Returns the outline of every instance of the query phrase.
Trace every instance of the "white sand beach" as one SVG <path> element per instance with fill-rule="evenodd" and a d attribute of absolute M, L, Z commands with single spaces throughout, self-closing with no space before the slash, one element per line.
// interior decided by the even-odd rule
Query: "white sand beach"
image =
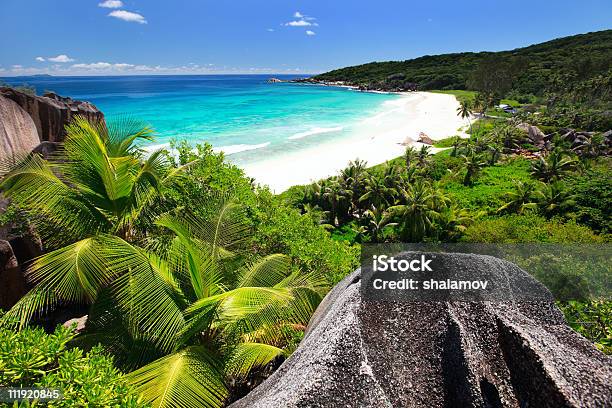
<path fill-rule="evenodd" d="M 334 175 L 351 161 L 357 158 L 367 161 L 368 165 L 375 165 L 402 155 L 406 147 L 406 143 L 410 142 L 418 148 L 420 144 L 415 142 L 422 131 L 433 140 L 438 140 L 459 134 L 463 135 L 468 122 L 457 116 L 458 101 L 453 95 L 422 92 L 404 93 L 396 99 L 387 102 L 389 108 L 382 113 L 370 118 L 365 118 L 359 125 L 359 130 L 351 137 L 322 143 L 316 146 L 303 149 L 242 166 L 248 176 L 252 177 L 260 184 L 269 186 L 274 192 L 279 193 L 294 185 L 305 184 Z"/>

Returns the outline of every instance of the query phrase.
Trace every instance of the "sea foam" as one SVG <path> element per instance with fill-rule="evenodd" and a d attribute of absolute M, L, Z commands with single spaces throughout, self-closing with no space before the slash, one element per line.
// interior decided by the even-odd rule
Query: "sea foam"
<path fill-rule="evenodd" d="M 267 147 L 271 142 L 265 142 L 267 143 L 257 144 L 256 145 L 242 144 L 230 145 L 226 146 L 214 147 L 212 151 L 219 152 L 223 152 L 227 155 L 229 155 L 241 152 L 258 149 Z"/>
<path fill-rule="evenodd" d="M 339 132 L 343 130 L 344 128 L 340 126 L 336 127 L 328 128 L 319 127 L 315 127 L 310 129 L 310 130 L 303 132 L 297 133 L 287 138 L 292 140 L 295 139 L 299 139 L 310 136 L 320 134 L 330 133 L 335 132 Z"/>

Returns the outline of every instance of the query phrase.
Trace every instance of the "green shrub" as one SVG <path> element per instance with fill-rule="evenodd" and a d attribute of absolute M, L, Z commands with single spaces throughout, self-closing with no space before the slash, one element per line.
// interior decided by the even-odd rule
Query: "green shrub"
<path fill-rule="evenodd" d="M 0 330 L 0 387 L 36 387 L 61 389 L 63 399 L 47 403 L 49 407 L 146 407 L 113 364 L 113 359 L 103 353 L 97 346 L 86 352 L 78 348 L 70 348 L 66 346 L 74 337 L 73 330 L 59 326 L 53 334 L 46 334 L 42 328 L 27 328 L 18 332 L 2 328 Z"/>
<path fill-rule="evenodd" d="M 569 325 L 576 331 L 588 339 L 594 342 L 596 347 L 607 354 L 612 354 L 612 301 L 596 300 L 595 301 L 579 302 L 580 301 L 558 302 L 557 304 L 563 312 Z"/>
<path fill-rule="evenodd" d="M 587 227 L 579 225 L 572 221 L 564 223 L 557 219 L 549 220 L 534 214 L 519 215 L 513 214 L 499 217 L 490 217 L 473 224 L 467 228 L 462 241 L 477 243 L 533 243 L 537 242 L 550 243 L 600 243 L 605 242 L 605 238 L 597 235 Z"/>
<path fill-rule="evenodd" d="M 258 198 L 258 209 L 255 215 L 255 244 L 259 252 L 266 253 L 283 253 L 291 256 L 299 267 L 306 271 L 322 271 L 331 285 L 335 284 L 358 267 L 359 261 L 359 247 L 350 245 L 347 241 L 331 239 L 329 232 L 314 223 L 310 216 L 302 215 L 298 210 L 287 207 L 278 197 L 274 197 L 269 193 L 259 193 Z"/>
<path fill-rule="evenodd" d="M 612 179 L 610 176 L 612 169 L 612 162 L 609 158 L 605 158 L 582 175 L 577 175 L 566 179 L 566 184 L 571 193 L 575 195 L 575 199 L 576 203 L 573 209 L 577 221 L 582 224 L 586 225 L 598 232 L 607 234 L 612 232 Z"/>

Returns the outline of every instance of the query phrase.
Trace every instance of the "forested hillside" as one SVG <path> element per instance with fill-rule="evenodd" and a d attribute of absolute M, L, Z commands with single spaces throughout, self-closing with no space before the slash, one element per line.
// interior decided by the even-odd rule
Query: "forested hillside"
<path fill-rule="evenodd" d="M 570 83 L 578 83 L 596 76 L 608 74 L 612 66 L 612 29 L 562 38 L 514 50 L 498 52 L 470 52 L 429 56 L 404 61 L 376 62 L 336 70 L 316 76 L 314 79 L 320 81 L 343 81 L 369 88 L 382 87 L 386 84 L 415 83 L 420 90 L 444 89 L 468 89 L 479 90 L 495 84 L 503 94 L 529 95 L 542 96 L 548 91 Z"/>

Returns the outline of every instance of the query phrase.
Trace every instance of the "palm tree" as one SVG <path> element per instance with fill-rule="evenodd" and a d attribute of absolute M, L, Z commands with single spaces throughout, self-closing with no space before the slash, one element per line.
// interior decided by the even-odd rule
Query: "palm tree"
<path fill-rule="evenodd" d="M 35 316 L 41 315 L 59 304 L 90 304 L 86 333 L 80 340 L 92 344 L 100 343 L 114 354 L 124 368 L 140 368 L 129 376 L 147 401 L 158 407 L 221 406 L 227 397 L 229 380 L 244 378 L 253 367 L 260 366 L 283 354 L 286 343 L 283 334 L 295 326 L 303 327 L 319 300 L 320 278 L 291 269 L 289 259 L 279 254 L 243 262 L 248 254 L 238 251 L 247 231 L 238 207 L 228 202 L 220 204 L 217 217 L 201 221 L 181 208 L 161 215 L 157 210 L 166 186 L 186 168 L 169 169 L 160 151 L 145 159 L 135 143 L 140 139 L 150 139 L 151 131 L 147 128 L 136 128 L 126 123 L 119 127 L 91 124 L 79 117 L 69 126 L 63 151 L 50 162 L 37 155 L 30 156 L 6 174 L 1 184 L 4 192 L 30 214 L 42 233 L 55 233 L 54 242 L 58 248 L 36 259 L 28 269 L 28 276 L 36 286 L 2 318 L 2 324 L 23 327 Z M 160 240 L 150 235 L 153 230 L 163 235 Z"/>
<path fill-rule="evenodd" d="M 472 110 L 472 105 L 468 100 L 464 100 L 460 102 L 460 106 L 457 109 L 457 115 L 459 116 L 463 119 L 467 119 L 469 123 L 470 133 L 471 135 L 472 131 L 472 126 L 471 119 L 470 119 L 473 113 Z"/>
<path fill-rule="evenodd" d="M 576 202 L 575 201 L 576 196 L 571 193 L 562 182 L 555 182 L 550 184 L 542 184 L 540 188 L 535 191 L 534 196 L 537 200 L 537 204 L 541 212 L 546 216 L 550 218 L 556 215 L 563 215 L 567 212 L 572 209 Z"/>
<path fill-rule="evenodd" d="M 351 192 L 351 210 L 354 212 L 359 212 L 359 197 L 364 194 L 365 178 L 367 174 L 366 170 L 367 162 L 357 159 L 355 161 L 351 161 L 347 167 L 340 172 L 339 180 L 344 190 Z"/>
<path fill-rule="evenodd" d="M 401 190 L 401 204 L 391 207 L 387 211 L 387 218 L 391 220 L 396 221 L 399 227 L 401 239 L 405 242 L 421 242 L 424 237 L 432 230 L 434 220 L 438 215 L 436 210 L 431 187 L 421 179 Z"/>
<path fill-rule="evenodd" d="M 509 192 L 505 193 L 506 201 L 497 211 L 498 213 L 507 212 L 522 214 L 529 210 L 537 209 L 537 204 L 534 197 L 534 185 L 529 183 L 524 183 L 519 180 L 516 184 L 516 191 Z"/>
<path fill-rule="evenodd" d="M 372 205 L 364 214 L 367 221 L 366 229 L 370 237 L 370 241 L 374 243 L 381 242 L 385 228 L 390 227 L 397 225 L 396 223 L 392 223 L 383 210 Z"/>
<path fill-rule="evenodd" d="M 423 145 L 418 152 L 418 156 L 417 156 L 419 164 L 422 167 L 426 165 L 428 160 L 430 156 L 432 147 L 427 145 Z"/>
<path fill-rule="evenodd" d="M 408 146 L 405 151 L 404 154 L 404 160 L 406 164 L 406 168 L 408 169 L 410 168 L 413 161 L 417 157 L 417 153 L 416 149 L 412 146 Z"/>
<path fill-rule="evenodd" d="M 464 145 L 463 139 L 459 136 L 454 136 L 452 140 L 452 150 L 450 155 L 453 157 L 456 157 L 460 148 Z"/>
<path fill-rule="evenodd" d="M 351 190 L 346 190 L 340 181 L 336 178 L 331 181 L 331 182 L 325 189 L 323 195 L 329 203 L 331 208 L 330 213 L 331 222 L 334 226 L 338 225 L 340 219 L 343 218 L 343 214 L 341 214 L 342 205 L 347 202 L 348 202 L 351 195 Z"/>
<path fill-rule="evenodd" d="M 546 157 L 540 156 L 538 160 L 532 163 L 531 170 L 531 174 L 538 179 L 545 182 L 550 182 L 559 179 L 566 173 L 576 168 L 577 164 L 577 160 L 568 156 L 562 149 L 555 149 Z"/>
<path fill-rule="evenodd" d="M 480 213 L 473 215 L 466 209 L 460 208 L 455 205 L 451 205 L 441 210 L 438 217 L 436 219 L 436 225 L 439 231 L 438 239 L 442 242 L 455 242 L 460 238 L 470 225 L 474 223 L 475 219 L 479 217 Z"/>
<path fill-rule="evenodd" d="M 493 138 L 487 138 L 485 142 L 486 148 L 490 154 L 488 165 L 493 166 L 496 164 L 500 157 L 503 150 L 503 145 Z"/>
<path fill-rule="evenodd" d="M 31 155 L 5 173 L 0 187 L 8 197 L 23 207 L 46 243 L 56 247 L 78 240 L 92 238 L 99 234 L 113 235 L 129 242 L 137 239 L 134 224 L 147 216 L 151 204 L 161 197 L 165 188 L 184 168 L 171 171 L 160 149 L 145 159 L 138 147 L 139 140 L 152 140 L 152 130 L 147 127 L 138 127 L 136 123 L 128 121 L 111 124 L 107 127 L 101 124 L 93 124 L 80 117 L 67 127 L 67 138 L 60 152 L 47 161 L 37 154 Z"/>
<path fill-rule="evenodd" d="M 464 161 L 464 165 L 466 169 L 466 173 L 463 180 L 463 185 L 468 186 L 472 185 L 474 179 L 480 171 L 486 164 L 478 155 L 473 153 L 470 155 L 462 155 Z"/>
<path fill-rule="evenodd" d="M 369 174 L 366 180 L 365 192 L 359 199 L 360 202 L 365 202 L 378 208 L 387 208 L 393 201 L 393 197 L 398 193 L 395 189 L 388 187 L 383 178 L 373 174 Z"/>

